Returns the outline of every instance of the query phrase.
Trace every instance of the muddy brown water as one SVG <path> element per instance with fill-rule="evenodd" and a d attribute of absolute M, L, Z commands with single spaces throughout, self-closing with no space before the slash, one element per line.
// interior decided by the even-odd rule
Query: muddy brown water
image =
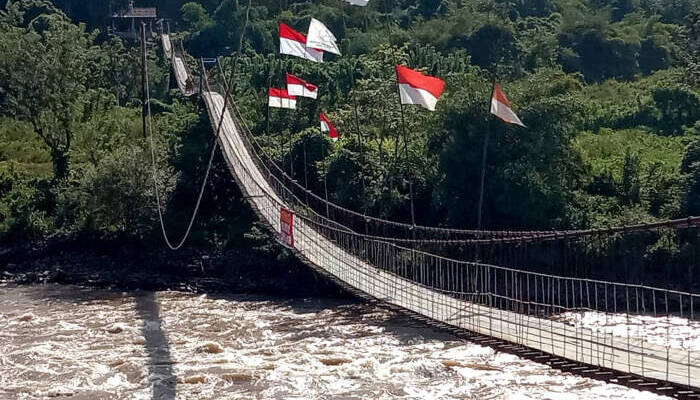
<path fill-rule="evenodd" d="M 664 399 L 660 396 L 569 374 L 518 357 L 461 340 L 374 305 L 320 298 L 288 299 L 266 297 L 198 295 L 180 292 L 119 292 L 55 284 L 27 286 L 0 284 L 0 399 L 124 399 L 135 400 L 158 399 L 504 399 Z"/>

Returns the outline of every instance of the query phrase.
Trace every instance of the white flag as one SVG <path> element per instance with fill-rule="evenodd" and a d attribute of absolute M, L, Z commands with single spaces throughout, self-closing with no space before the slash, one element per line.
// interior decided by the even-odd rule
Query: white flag
<path fill-rule="evenodd" d="M 336 39 L 332 32 L 331 32 L 319 21 L 314 18 L 312 18 L 310 23 L 306 40 L 306 47 L 327 51 L 334 54 L 341 55 L 340 51 L 336 43 Z"/>

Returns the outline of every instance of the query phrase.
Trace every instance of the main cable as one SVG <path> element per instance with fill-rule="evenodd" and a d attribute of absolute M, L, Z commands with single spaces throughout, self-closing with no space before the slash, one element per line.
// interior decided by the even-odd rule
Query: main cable
<path fill-rule="evenodd" d="M 153 134 L 153 127 L 150 100 L 150 88 L 149 84 L 147 63 L 144 63 L 145 75 L 147 108 L 149 133 L 153 173 L 153 182 L 155 191 L 157 208 L 163 238 L 167 246 L 172 250 L 178 250 L 184 245 L 190 233 L 197 215 L 201 202 L 216 151 L 218 147 L 218 136 L 221 124 L 219 126 L 210 154 L 209 159 L 204 178 L 201 185 L 194 210 L 189 221 L 186 231 L 177 245 L 172 244 L 167 234 L 164 221 L 163 212 L 160 200 L 160 195 L 157 178 L 157 169 L 155 149 Z M 223 119 L 223 111 L 222 113 L 222 121 Z"/>
<path fill-rule="evenodd" d="M 146 96 L 148 119 L 149 134 L 153 172 L 153 181 L 156 198 L 157 209 L 163 238 L 167 246 L 172 250 L 178 250 L 183 246 L 189 236 L 200 207 L 201 203 L 213 162 L 214 157 L 218 148 L 220 131 L 224 121 L 229 93 L 229 89 L 227 86 L 221 116 L 216 130 L 214 143 L 211 150 L 205 174 L 199 192 L 196 203 L 185 233 L 180 241 L 176 246 L 172 244 L 167 234 L 164 221 L 157 179 L 157 168 L 155 152 L 155 147 L 153 137 L 152 116 L 150 104 L 150 88 L 148 76 L 148 69 L 147 62 L 144 62 L 144 70 L 146 89 Z M 248 24 L 250 5 L 249 1 L 246 14 L 246 19 L 242 35 L 245 35 L 245 30 Z M 242 45 L 243 37 L 239 44 L 239 52 Z M 144 53 L 148 50 L 144 42 Z"/>

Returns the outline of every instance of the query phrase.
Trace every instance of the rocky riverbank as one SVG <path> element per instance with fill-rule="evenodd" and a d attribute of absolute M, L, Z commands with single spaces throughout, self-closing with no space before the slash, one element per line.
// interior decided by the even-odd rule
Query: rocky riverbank
<path fill-rule="evenodd" d="M 0 245 L 0 281 L 19 283 L 60 283 L 126 290 L 182 290 L 190 292 L 260 293 L 282 296 L 344 296 L 340 289 L 292 257 L 263 254 L 259 251 L 242 249 L 222 250 L 203 248 L 191 248 L 174 251 L 167 250 L 162 244 L 150 244 L 135 238 L 109 238 L 80 235 L 66 235 L 20 244 Z"/>

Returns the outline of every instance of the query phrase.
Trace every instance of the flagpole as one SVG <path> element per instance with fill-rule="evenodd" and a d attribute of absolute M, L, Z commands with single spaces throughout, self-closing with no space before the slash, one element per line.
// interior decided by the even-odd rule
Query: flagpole
<path fill-rule="evenodd" d="M 291 128 L 289 131 L 290 136 L 289 139 L 289 155 L 290 163 L 289 161 L 290 171 L 290 189 L 293 189 L 292 182 L 296 181 L 294 179 L 293 158 L 293 134 Z M 285 118 L 285 124 L 287 122 L 286 120 L 289 118 Z"/>
<path fill-rule="evenodd" d="M 231 82 L 230 83 L 232 86 L 235 85 L 235 79 L 234 78 L 237 67 L 238 60 L 242 52 L 242 47 L 245 36 L 245 32 L 246 32 L 249 21 L 249 14 L 251 6 L 252 0 L 249 0 L 246 9 L 246 17 L 241 34 L 239 42 L 238 50 L 232 64 Z"/>
<path fill-rule="evenodd" d="M 407 139 L 406 128 L 403 104 L 401 100 L 401 95 L 399 86 L 398 77 L 395 69 L 396 81 L 396 85 L 397 93 L 399 97 L 400 110 L 401 114 L 402 128 L 404 139 L 404 156 L 408 162 L 407 151 Z M 411 222 L 414 227 L 415 225 L 415 217 L 414 206 L 413 193 L 412 176 L 409 179 L 409 190 L 410 202 Z M 394 65 L 397 65 L 394 57 Z"/>
<path fill-rule="evenodd" d="M 326 210 L 326 217 L 329 217 L 328 193 L 327 186 L 327 181 L 326 160 L 326 153 L 325 138 L 323 143 L 322 141 L 321 145 L 322 149 L 323 167 L 324 189 L 326 204 L 325 202 Z"/>
<path fill-rule="evenodd" d="M 357 130 L 358 143 L 360 154 L 360 161 L 364 167 L 365 156 L 363 143 L 359 120 L 357 99 L 356 96 L 352 96 L 353 98 L 354 110 L 356 130 Z M 362 189 L 363 194 L 366 190 L 365 177 L 364 172 L 361 177 Z M 363 214 L 366 214 L 367 210 L 366 203 L 363 207 Z M 356 81 L 353 74 L 353 89 L 356 84 Z"/>
<path fill-rule="evenodd" d="M 356 99 L 354 95 L 353 98 L 354 108 L 355 122 L 358 140 L 359 142 L 361 139 L 361 131 L 359 123 L 358 110 L 357 100 Z"/>
<path fill-rule="evenodd" d="M 481 230 L 482 224 L 482 213 L 484 193 L 486 167 L 487 151 L 490 133 L 490 123 L 491 119 L 490 117 L 491 103 L 496 82 L 496 75 L 494 72 L 492 79 L 492 85 L 488 103 L 486 118 L 487 122 L 483 148 L 482 151 L 481 174 L 480 181 L 480 191 L 478 204 L 477 225 L 477 230 Z"/>
<path fill-rule="evenodd" d="M 306 203 L 308 206 L 308 192 L 309 190 L 308 185 L 307 164 L 306 143 L 306 137 L 305 135 L 302 139 L 303 156 L 304 168 L 304 179 L 305 195 Z"/>

